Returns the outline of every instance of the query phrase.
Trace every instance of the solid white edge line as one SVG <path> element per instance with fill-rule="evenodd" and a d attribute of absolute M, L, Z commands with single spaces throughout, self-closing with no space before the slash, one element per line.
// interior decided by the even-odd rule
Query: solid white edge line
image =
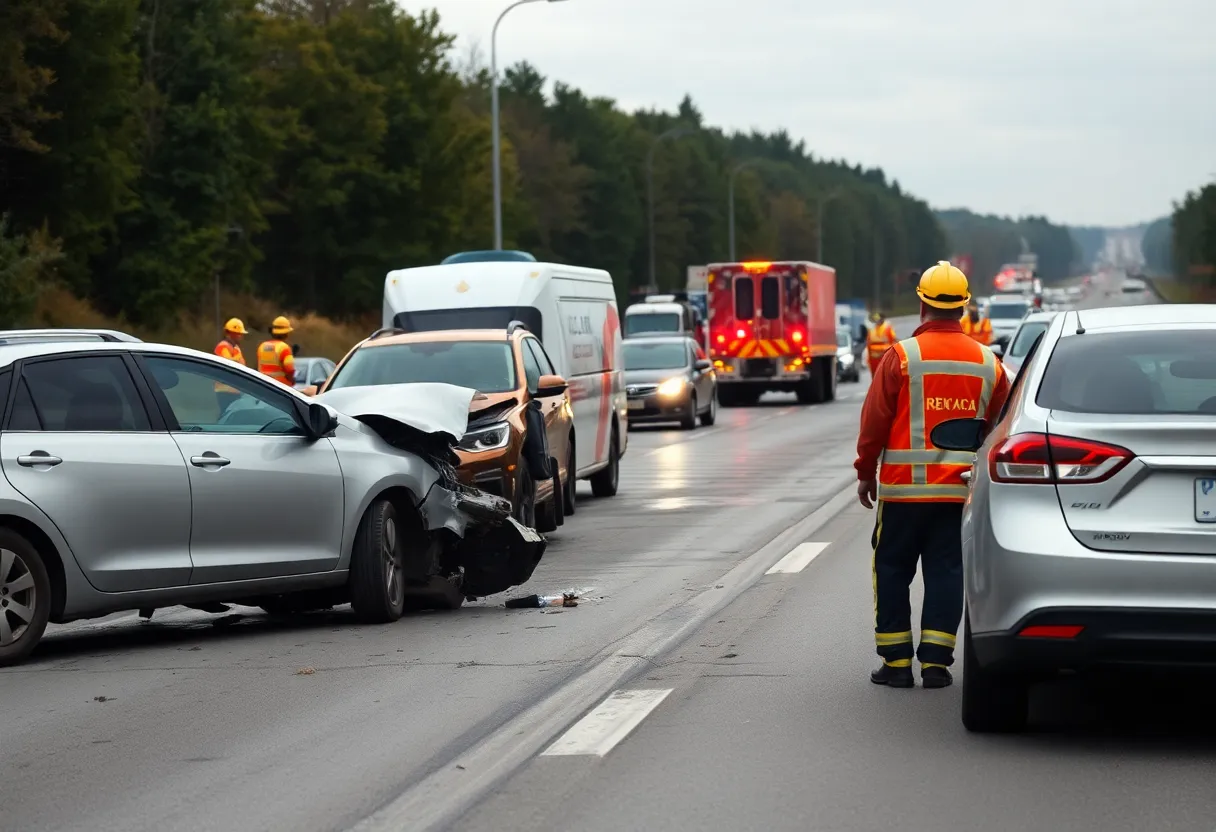
<path fill-rule="evenodd" d="M 424 832 L 449 828 L 484 797 L 524 765 L 587 711 L 588 702 L 598 701 L 653 666 L 653 659 L 677 646 L 759 580 L 767 568 L 786 553 L 795 542 L 807 539 L 857 498 L 855 473 L 850 471 L 835 481 L 841 490 L 817 510 L 783 531 L 708 587 L 686 601 L 661 611 L 631 634 L 616 641 L 589 662 L 585 670 L 577 671 L 514 718 L 480 739 L 473 746 L 414 783 L 371 814 L 349 827 L 352 832 Z"/>
<path fill-rule="evenodd" d="M 827 542 L 804 542 L 797 546 L 767 571 L 765 575 L 778 574 L 793 574 L 801 572 L 823 551 L 831 544 Z"/>
<path fill-rule="evenodd" d="M 625 690 L 616 690 L 597 707 L 576 723 L 540 756 L 605 756 L 624 739 L 671 693 L 673 689 Z"/>

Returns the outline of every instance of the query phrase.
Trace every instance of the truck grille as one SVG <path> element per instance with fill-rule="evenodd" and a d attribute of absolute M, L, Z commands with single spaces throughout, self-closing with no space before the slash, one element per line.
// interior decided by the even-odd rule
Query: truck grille
<path fill-rule="evenodd" d="M 774 377 L 777 373 L 778 363 L 776 359 L 768 358 L 752 358 L 741 361 L 740 372 L 744 378 L 765 378 Z"/>
<path fill-rule="evenodd" d="M 654 384 L 635 384 L 626 386 L 626 392 L 628 397 L 640 397 L 652 395 L 657 392 L 658 385 Z"/>

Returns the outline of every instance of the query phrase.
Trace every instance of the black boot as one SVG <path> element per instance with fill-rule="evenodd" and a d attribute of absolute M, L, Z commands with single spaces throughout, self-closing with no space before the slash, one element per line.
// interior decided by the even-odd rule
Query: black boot
<path fill-rule="evenodd" d="M 922 684 L 925 689 L 934 689 L 947 687 L 952 684 L 952 675 L 946 667 L 931 666 L 922 668 Z"/>
<path fill-rule="evenodd" d="M 915 685 L 913 673 L 911 667 L 894 667 L 884 663 L 881 667 L 873 671 L 870 676 L 872 683 L 895 688 L 911 688 Z"/>

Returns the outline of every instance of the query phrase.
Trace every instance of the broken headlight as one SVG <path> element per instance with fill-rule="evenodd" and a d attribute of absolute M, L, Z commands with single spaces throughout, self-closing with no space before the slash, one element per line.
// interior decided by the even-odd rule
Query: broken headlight
<path fill-rule="evenodd" d="M 504 447 L 508 444 L 510 437 L 510 424 L 503 422 L 467 432 L 461 439 L 457 446 L 461 450 L 472 452 L 480 452 L 499 449 Z"/>

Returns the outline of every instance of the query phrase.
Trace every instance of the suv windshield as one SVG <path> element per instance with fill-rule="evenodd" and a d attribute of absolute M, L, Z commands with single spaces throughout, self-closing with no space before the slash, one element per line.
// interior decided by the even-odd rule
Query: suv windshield
<path fill-rule="evenodd" d="M 1029 302 L 1003 302 L 990 304 L 988 314 L 991 319 L 1019 319 L 1023 317 L 1029 308 Z"/>
<path fill-rule="evenodd" d="M 624 360 L 626 370 L 655 370 L 684 368 L 687 364 L 687 346 L 682 343 L 635 343 L 624 343 Z"/>
<path fill-rule="evenodd" d="M 681 332 L 680 316 L 674 313 L 639 313 L 625 316 L 625 336 L 647 333 L 666 332 Z"/>
<path fill-rule="evenodd" d="M 1089 334 L 1061 339 L 1050 358 L 1036 401 L 1040 407 L 1077 413 L 1110 414 L 1183 414 L 1216 416 L 1216 330 L 1171 330 L 1162 332 L 1144 332 Z"/>
<path fill-rule="evenodd" d="M 1051 322 L 1047 320 L 1023 323 L 1008 351 L 1008 355 L 1012 357 L 1021 357 L 1027 354 L 1040 334 L 1046 331 Z"/>
<path fill-rule="evenodd" d="M 356 351 L 335 373 L 328 389 L 420 382 L 441 382 L 471 388 L 484 393 L 500 393 L 516 390 L 515 358 L 510 344 L 504 341 L 437 341 L 416 343 L 366 346 Z"/>

